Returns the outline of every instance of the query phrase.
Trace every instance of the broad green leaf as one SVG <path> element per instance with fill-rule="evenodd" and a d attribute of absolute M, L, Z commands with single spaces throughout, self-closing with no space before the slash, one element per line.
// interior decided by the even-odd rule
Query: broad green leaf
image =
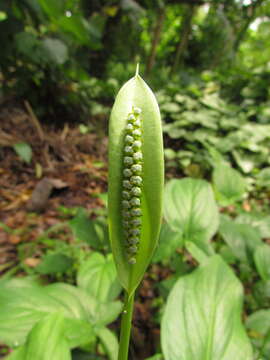
<path fill-rule="evenodd" d="M 264 245 L 258 246 L 255 250 L 254 259 L 257 270 L 261 277 L 264 281 L 270 280 L 270 246 L 266 244 L 262 244 Z"/>
<path fill-rule="evenodd" d="M 50 38 L 47 38 L 43 39 L 43 46 L 46 51 L 47 51 L 48 55 L 48 56 L 52 62 L 58 65 L 61 65 L 68 60 L 68 49 L 67 47 L 61 40 L 57 39 Z"/>
<path fill-rule="evenodd" d="M 96 248 L 100 247 L 101 240 L 97 231 L 95 222 L 89 218 L 87 214 L 85 209 L 81 208 L 80 207 L 76 215 L 73 219 L 69 221 L 69 226 L 70 226 L 75 237 L 78 241 L 85 242 L 92 246 Z"/>
<path fill-rule="evenodd" d="M 252 213 L 245 213 L 238 216 L 235 220 L 238 223 L 243 224 L 247 224 L 251 225 L 259 231 L 261 238 L 265 238 L 269 237 L 270 231 L 270 217 L 269 215 L 265 215 L 261 213 L 254 213 L 250 212 Z"/>
<path fill-rule="evenodd" d="M 49 314 L 57 312 L 61 312 L 66 319 L 67 332 L 75 324 L 74 320 L 90 322 L 90 325 L 99 326 L 104 326 L 116 319 L 122 309 L 122 305 L 120 301 L 109 302 L 102 304 L 97 300 L 90 296 L 83 290 L 67 284 L 57 283 L 41 287 L 31 281 L 18 280 L 12 281 L 5 281 L 0 283 L 0 341 L 12 347 L 23 344 L 28 333 L 37 322 Z M 72 319 L 71 324 L 68 324 L 68 319 Z M 85 327 L 82 322 L 82 332 Z M 89 338 L 91 337 L 89 327 Z M 77 341 L 76 338 L 70 341 Z"/>
<path fill-rule="evenodd" d="M 122 307 L 122 303 L 119 301 L 113 301 L 102 303 L 100 301 L 89 294 L 81 288 L 62 283 L 55 283 L 48 286 L 44 288 L 44 292 L 54 299 L 59 303 L 60 303 L 65 312 L 67 311 L 66 316 L 71 318 L 84 319 L 90 321 L 91 324 L 98 326 L 104 326 L 110 323 L 116 319 L 121 311 Z"/>
<path fill-rule="evenodd" d="M 70 319 L 65 318 L 65 327 L 64 334 L 67 340 L 69 347 L 70 348 L 74 348 L 95 342 L 96 338 L 93 327 L 92 326 L 89 321 L 77 319 Z"/>
<path fill-rule="evenodd" d="M 63 0 L 53 1 L 55 0 L 38 0 L 39 3 L 45 13 L 51 18 L 56 18 L 62 15 L 64 15 L 65 7 L 65 1 Z"/>
<path fill-rule="evenodd" d="M 232 150 L 232 154 L 237 164 L 244 173 L 247 174 L 251 172 L 252 170 L 256 165 L 256 163 L 254 157 L 246 155 L 245 156 L 242 152 L 234 150 L 233 152 Z"/>
<path fill-rule="evenodd" d="M 179 180 L 172 180 L 167 183 L 165 190 L 165 214 L 165 218 L 169 226 L 175 231 L 181 232 L 183 240 L 195 242 L 201 249 L 208 253 L 212 253 L 209 241 L 217 230 L 219 221 L 218 209 L 215 201 L 211 187 L 206 181 L 189 178 Z"/>
<path fill-rule="evenodd" d="M 241 316 L 243 297 L 243 290 L 241 284 L 232 271 L 223 261 L 219 256 L 213 256 L 190 275 L 185 276 L 179 279 L 173 288 L 169 296 L 162 321 L 161 328 L 161 337 L 163 353 L 166 360 L 229 360 L 233 359 L 242 360 L 252 360 L 252 349 L 249 341 L 241 321 Z"/>
<path fill-rule="evenodd" d="M 37 323 L 42 318 L 50 313 L 54 313 L 61 308 L 56 301 L 43 293 L 38 285 L 26 286 L 20 286 L 20 282 L 18 281 L 11 285 L 7 283 L 1 284 L 0 293 L 0 341 L 12 347 L 17 346 L 24 343 L 26 336 L 36 322 Z"/>
<path fill-rule="evenodd" d="M 164 359 L 162 355 L 163 354 L 157 354 L 155 355 L 150 357 L 145 360 L 163 360 Z"/>
<path fill-rule="evenodd" d="M 100 340 L 110 360 L 117 360 L 118 356 L 118 349 L 119 347 L 117 339 L 113 332 L 108 329 L 103 327 L 97 330 L 96 333 Z"/>
<path fill-rule="evenodd" d="M 252 226 L 247 224 L 240 224 L 235 222 L 224 216 L 221 216 L 221 222 L 220 226 L 219 231 L 221 235 L 227 244 L 230 248 L 234 256 L 241 261 L 252 264 L 253 259 L 253 253 L 256 247 L 262 245 L 260 234 L 258 230 Z"/>
<path fill-rule="evenodd" d="M 109 230 L 112 249 L 121 284 L 131 294 L 136 288 L 141 280 L 154 252 L 159 234 L 161 220 L 164 171 L 163 145 L 160 114 L 157 102 L 152 92 L 141 77 L 137 75 L 128 81 L 120 90 L 116 98 L 111 114 L 109 130 L 109 189 L 108 198 L 109 220 Z M 124 147 L 125 128 L 127 123 L 127 116 L 132 111 L 132 107 L 137 107 L 142 110 L 140 114 L 142 133 L 143 178 L 141 200 L 142 221 L 138 251 L 136 255 L 136 264 L 129 264 L 122 223 L 122 193 L 123 169 Z"/>
<path fill-rule="evenodd" d="M 30 332 L 27 338 L 26 344 L 12 352 L 12 355 L 8 356 L 7 360 L 37 360 L 35 359 L 46 360 L 56 359 L 63 360 L 71 360 L 71 356 L 68 342 L 65 335 L 65 330 L 66 322 L 63 316 L 55 313 L 46 316 L 36 324 Z"/>
<path fill-rule="evenodd" d="M 217 193 L 217 198 L 221 205 L 226 206 L 234 203 L 242 198 L 245 192 L 246 184 L 245 180 L 238 171 L 230 167 L 230 166 L 223 162 L 216 166 L 213 173 L 213 181 L 215 189 Z"/>
<path fill-rule="evenodd" d="M 266 310 L 259 310 L 253 313 L 247 318 L 246 325 L 248 329 L 254 330 L 262 335 L 266 335 L 270 330 L 270 309 Z"/>
<path fill-rule="evenodd" d="M 152 260 L 152 262 L 156 263 L 157 262 L 162 262 L 162 263 L 170 261 L 170 257 L 174 254 L 177 248 L 182 247 L 183 243 L 183 240 L 180 233 L 172 230 L 170 226 L 166 223 L 163 223 L 161 227 L 160 235 L 158 244 Z"/>
<path fill-rule="evenodd" d="M 72 318 L 81 319 L 89 319 L 92 312 L 94 312 L 96 304 L 83 290 L 71 285 L 63 283 L 56 283 L 49 285 L 42 288 L 42 293 L 57 302 L 58 309 L 62 309 L 63 314 L 68 317 Z"/>
<path fill-rule="evenodd" d="M 249 330 L 249 334 L 255 346 L 255 348 L 260 349 L 260 355 L 265 357 L 261 358 L 264 359 L 268 359 L 270 351 L 270 309 L 266 310 L 259 310 L 253 313 L 247 318 L 246 322 L 246 326 Z M 259 359 L 262 357 L 256 357 Z"/>
<path fill-rule="evenodd" d="M 72 266 L 74 262 L 72 258 L 61 253 L 56 253 L 52 254 L 48 254 L 43 257 L 41 263 L 34 269 L 37 271 L 42 274 L 49 274 L 62 273 L 66 271 Z"/>
<path fill-rule="evenodd" d="M 91 314 L 93 320 L 92 320 L 96 325 L 101 327 L 109 324 L 116 320 L 117 318 L 120 314 L 122 310 L 122 303 L 119 301 L 112 301 L 114 302 L 102 303 L 97 303 L 94 314 Z"/>
<path fill-rule="evenodd" d="M 104 303 L 114 300 L 119 294 L 121 287 L 119 282 L 117 276 L 115 265 L 113 259 L 111 255 L 105 257 L 101 254 L 96 252 L 91 254 L 89 258 L 81 264 L 77 276 L 77 282 L 78 286 L 85 290 L 89 294 Z"/>
<path fill-rule="evenodd" d="M 61 360 L 71 360 L 71 356 L 70 351 L 67 340 L 64 334 L 65 325 L 65 321 L 64 317 L 60 314 L 50 314 L 38 322 L 33 328 L 27 338 L 26 344 L 23 346 L 25 347 L 23 360 L 50 360 L 54 359 Z"/>
<path fill-rule="evenodd" d="M 197 262 L 201 264 L 207 260 L 208 258 L 208 257 L 194 242 L 188 241 L 187 241 L 185 246 L 186 248 L 192 256 Z"/>
<path fill-rule="evenodd" d="M 93 49 L 98 49 L 100 46 L 100 40 L 101 34 L 96 27 L 92 25 L 90 21 L 88 21 L 78 14 L 74 14 L 70 17 L 62 16 L 57 19 L 56 23 L 60 28 L 63 32 L 67 33 L 73 37 L 77 41 L 75 42 L 89 47 Z"/>
<path fill-rule="evenodd" d="M 12 145 L 15 151 L 19 156 L 22 160 L 29 164 L 31 162 L 32 156 L 32 149 L 30 145 L 26 143 L 22 142 Z"/>
<path fill-rule="evenodd" d="M 257 178 L 257 185 L 263 187 L 263 186 L 268 187 L 270 186 L 270 167 L 268 167 L 259 172 L 259 173 L 256 178 Z"/>

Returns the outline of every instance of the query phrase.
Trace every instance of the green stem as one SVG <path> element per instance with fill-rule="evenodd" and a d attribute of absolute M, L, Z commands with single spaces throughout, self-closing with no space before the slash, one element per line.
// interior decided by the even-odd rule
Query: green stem
<path fill-rule="evenodd" d="M 118 360 L 128 360 L 128 355 L 129 345 L 131 326 L 134 298 L 134 293 L 129 297 L 128 293 L 125 293 L 124 306 L 122 315 L 121 324 L 120 342 L 119 347 Z"/>

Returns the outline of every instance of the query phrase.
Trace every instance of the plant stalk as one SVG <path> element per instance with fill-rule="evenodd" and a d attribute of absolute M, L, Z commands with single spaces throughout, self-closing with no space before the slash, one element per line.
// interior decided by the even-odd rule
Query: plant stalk
<path fill-rule="evenodd" d="M 118 360 L 128 360 L 128 356 L 129 344 L 131 328 L 132 316 L 133 312 L 134 296 L 135 292 L 129 297 L 128 293 L 126 292 L 125 291 L 124 308 L 122 314 L 121 323 L 120 342 L 119 347 Z"/>

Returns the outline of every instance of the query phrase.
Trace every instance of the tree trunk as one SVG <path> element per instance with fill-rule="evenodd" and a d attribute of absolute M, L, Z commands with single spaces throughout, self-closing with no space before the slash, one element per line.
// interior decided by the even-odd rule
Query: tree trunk
<path fill-rule="evenodd" d="M 242 41 L 243 41 L 247 31 L 251 23 L 256 17 L 256 11 L 258 7 L 262 4 L 264 0 L 257 0 L 256 2 L 252 3 L 249 7 L 250 14 L 247 18 L 244 24 L 237 35 L 235 41 L 233 49 L 234 49 L 235 55 L 238 50 Z"/>
<path fill-rule="evenodd" d="M 181 25 L 180 37 L 179 41 L 177 45 L 175 57 L 173 65 L 171 70 L 171 74 L 173 74 L 176 70 L 179 65 L 183 60 L 183 57 L 188 45 L 189 37 L 191 33 L 192 27 L 192 19 L 195 13 L 196 6 L 193 4 L 192 4 L 185 5 L 186 8 L 184 12 L 182 26 Z"/>
<path fill-rule="evenodd" d="M 146 70 L 145 74 L 147 77 L 150 73 L 154 65 L 156 57 L 157 49 L 161 36 L 161 35 L 163 24 L 165 17 L 165 7 L 161 7 L 158 11 L 156 23 L 154 30 L 153 35 L 150 53 L 147 62 Z"/>

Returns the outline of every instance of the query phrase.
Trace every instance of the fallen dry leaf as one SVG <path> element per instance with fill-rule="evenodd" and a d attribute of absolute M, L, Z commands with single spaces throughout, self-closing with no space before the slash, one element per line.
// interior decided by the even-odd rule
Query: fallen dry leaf
<path fill-rule="evenodd" d="M 25 265 L 29 266 L 30 267 L 34 268 L 40 263 L 40 259 L 36 258 L 26 258 L 24 261 Z"/>

